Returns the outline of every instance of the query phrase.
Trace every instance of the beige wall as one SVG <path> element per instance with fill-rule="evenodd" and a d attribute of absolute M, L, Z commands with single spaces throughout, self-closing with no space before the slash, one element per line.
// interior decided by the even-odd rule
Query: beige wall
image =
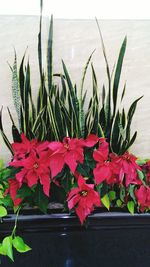
<path fill-rule="evenodd" d="M 133 130 L 138 130 L 138 136 L 135 144 L 132 148 L 133 152 L 140 156 L 150 157 L 150 128 L 149 124 L 150 116 L 150 32 L 150 21 L 114 21 L 108 20 L 104 21 L 99 21 L 105 42 L 109 61 L 111 68 L 117 59 L 118 54 L 121 43 L 126 34 L 128 38 L 127 50 L 125 58 L 120 89 L 127 80 L 127 92 L 125 106 L 127 109 L 131 101 L 144 94 L 144 97 L 139 104 L 134 120 L 133 126 Z M 38 22 L 38 17 L 28 16 L 0 16 L 0 106 L 4 105 L 4 126 L 6 131 L 10 136 L 10 122 L 8 118 L 6 107 L 9 106 L 13 114 L 15 114 L 11 97 L 11 72 L 8 66 L 7 61 L 11 64 L 13 63 L 13 46 L 16 50 L 18 55 L 18 63 L 20 61 L 27 46 L 28 46 L 27 54 L 29 57 L 32 71 L 31 72 L 32 85 L 35 95 L 38 88 L 38 76 L 39 78 L 37 59 L 37 46 Z M 80 84 L 81 72 L 88 57 L 95 48 L 96 50 L 92 60 L 99 78 L 99 88 L 101 88 L 104 81 L 106 81 L 105 68 L 104 60 L 102 54 L 98 32 L 96 24 L 94 20 L 54 20 L 54 62 L 55 72 L 60 71 L 61 67 L 61 59 L 63 58 L 69 69 L 73 80 Z M 8 160 L 10 155 L 0 138 L 0 149 L 2 157 Z M 44 45 L 44 49 L 46 49 L 46 37 L 48 26 L 48 19 L 45 18 L 43 35 Z M 91 77 L 89 72 L 86 82 L 86 87 L 90 95 L 91 85 Z"/>

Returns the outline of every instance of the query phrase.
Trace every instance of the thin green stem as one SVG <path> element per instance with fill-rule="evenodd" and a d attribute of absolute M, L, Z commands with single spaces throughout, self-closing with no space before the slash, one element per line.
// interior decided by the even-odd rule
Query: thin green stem
<path fill-rule="evenodd" d="M 11 233 L 12 238 L 15 237 L 15 236 L 17 225 L 19 214 L 21 207 L 19 207 L 16 214 L 15 223 L 14 227 L 12 231 L 12 235 Z"/>

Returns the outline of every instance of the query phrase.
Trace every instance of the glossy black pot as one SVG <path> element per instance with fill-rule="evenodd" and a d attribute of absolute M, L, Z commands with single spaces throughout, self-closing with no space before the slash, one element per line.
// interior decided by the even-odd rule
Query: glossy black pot
<path fill-rule="evenodd" d="M 19 217 L 18 228 L 18 234 L 22 235 L 27 243 L 32 247 L 32 251 L 24 254 L 15 254 L 15 263 L 11 263 L 8 258 L 2 258 L 1 267 L 8 267 L 12 266 L 19 267 L 99 267 L 150 267 L 150 214 L 139 214 L 131 215 L 125 212 L 110 212 L 98 211 L 89 217 L 89 224 L 87 229 L 81 226 L 76 216 L 69 216 L 68 214 L 60 213 L 52 213 L 47 215 L 35 214 L 30 214 L 27 212 Z M 10 232 L 14 223 L 14 215 L 9 215 L 1 225 L 0 231 L 1 237 L 5 234 Z"/>

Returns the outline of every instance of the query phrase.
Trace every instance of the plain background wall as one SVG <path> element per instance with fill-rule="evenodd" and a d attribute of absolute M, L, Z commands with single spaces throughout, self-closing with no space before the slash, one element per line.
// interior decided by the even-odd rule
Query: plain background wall
<path fill-rule="evenodd" d="M 136 141 L 131 150 L 134 153 L 138 156 L 150 158 L 150 128 L 149 124 L 150 116 L 150 32 L 150 21 L 146 20 L 100 20 L 100 25 L 105 43 L 109 62 L 112 68 L 117 59 L 120 47 L 126 34 L 128 39 L 127 47 L 121 79 L 120 90 L 121 90 L 126 80 L 127 86 L 126 95 L 124 103 L 125 108 L 128 109 L 130 103 L 139 96 L 144 95 L 144 97 L 139 104 L 134 118 L 132 130 L 138 130 L 138 136 Z M 14 117 L 16 117 L 11 94 L 11 73 L 7 60 L 12 66 L 14 57 L 14 46 L 16 50 L 19 64 L 26 48 L 28 46 L 26 59 L 29 57 L 31 68 L 31 75 L 32 85 L 35 99 L 39 84 L 39 76 L 37 56 L 37 38 L 39 26 L 39 18 L 36 16 L 0 16 L 0 106 L 4 106 L 3 113 L 3 120 L 5 131 L 11 139 L 11 124 L 7 112 L 8 105 Z M 91 52 L 96 49 L 92 59 L 98 77 L 99 87 L 100 91 L 104 82 L 107 86 L 105 66 L 98 31 L 95 20 L 66 20 L 54 19 L 54 70 L 58 72 L 62 71 L 61 60 L 63 58 L 70 72 L 72 79 L 79 86 L 83 68 Z M 44 18 L 43 23 L 43 56 L 46 56 L 46 45 L 48 28 L 49 22 L 48 18 Z M 10 160 L 10 154 L 0 137 L 0 153 L 2 158 Z M 89 69 L 85 85 L 89 95 L 91 90 L 91 77 Z"/>

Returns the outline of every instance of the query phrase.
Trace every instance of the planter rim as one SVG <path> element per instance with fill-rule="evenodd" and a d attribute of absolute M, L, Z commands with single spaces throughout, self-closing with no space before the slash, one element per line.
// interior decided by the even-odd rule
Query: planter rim
<path fill-rule="evenodd" d="M 91 231 L 101 229 L 105 230 L 116 229 L 129 229 L 146 228 L 150 228 L 150 213 L 141 214 L 137 214 L 132 215 L 127 212 L 113 212 L 96 212 L 89 216 L 88 221 L 88 227 L 81 226 L 79 220 L 76 215 L 70 215 L 67 213 L 62 213 L 40 214 L 20 214 L 18 221 L 18 231 L 25 232 L 40 232 L 38 231 L 47 232 L 58 232 L 81 231 L 86 231 L 87 229 Z M 14 214 L 10 214 L 4 219 L 2 225 L 1 223 L 0 233 L 10 233 L 14 224 L 15 216 Z"/>

